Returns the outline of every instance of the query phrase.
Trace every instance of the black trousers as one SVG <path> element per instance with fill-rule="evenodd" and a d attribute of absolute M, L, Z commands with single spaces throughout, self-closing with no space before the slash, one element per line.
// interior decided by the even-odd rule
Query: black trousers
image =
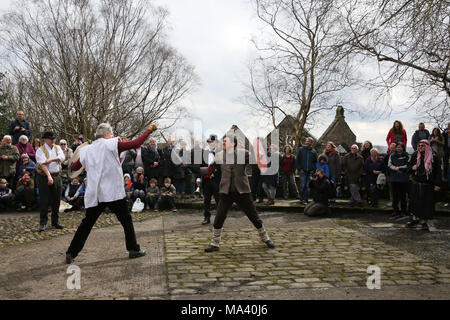
<path fill-rule="evenodd" d="M 74 257 L 76 257 L 83 247 L 90 233 L 92 228 L 99 217 L 107 206 L 114 213 L 121 224 L 125 232 L 126 248 L 128 251 L 132 250 L 139 251 L 140 247 L 137 243 L 136 237 L 131 215 L 127 207 L 126 198 L 111 202 L 100 203 L 95 207 L 86 208 L 86 215 L 79 226 L 67 251 L 69 253 Z"/>
<path fill-rule="evenodd" d="M 261 228 L 263 224 L 257 212 L 251 197 L 250 193 L 238 194 L 240 193 L 233 193 L 225 194 L 221 193 L 219 203 L 218 203 L 216 216 L 214 222 L 214 229 L 221 229 L 225 221 L 228 212 L 234 202 L 242 209 L 252 223 L 257 229 Z"/>
<path fill-rule="evenodd" d="M 40 225 L 46 225 L 48 221 L 48 207 L 51 206 L 51 223 L 53 226 L 59 223 L 59 210 L 61 198 L 62 191 L 62 182 L 60 176 L 52 176 L 54 182 L 52 186 L 48 185 L 48 177 L 38 174 L 36 176 L 36 181 L 39 189 L 40 203 Z"/>
<path fill-rule="evenodd" d="M 219 186 L 217 182 L 208 178 L 204 178 L 202 188 L 203 186 L 204 204 L 204 217 L 206 218 L 210 218 L 211 214 L 210 212 L 211 208 L 211 200 L 214 195 L 214 197 L 216 205 L 216 207 L 219 202 Z"/>
<path fill-rule="evenodd" d="M 400 201 L 401 204 L 401 213 L 406 216 L 407 210 L 407 200 L 406 196 L 408 191 L 409 184 L 407 183 L 391 182 L 392 191 L 393 199 L 393 207 L 394 213 L 400 213 L 398 205 Z"/>
<path fill-rule="evenodd" d="M 167 208 L 171 209 L 175 208 L 175 203 L 173 197 L 169 196 L 161 196 L 157 203 L 156 207 L 159 209 L 163 208 L 163 209 L 167 207 Z"/>
<path fill-rule="evenodd" d="M 260 172 L 254 171 L 253 170 L 252 175 L 251 190 L 252 196 L 254 200 L 259 199 L 263 199 L 264 197 L 264 191 L 262 186 L 263 182 Z"/>

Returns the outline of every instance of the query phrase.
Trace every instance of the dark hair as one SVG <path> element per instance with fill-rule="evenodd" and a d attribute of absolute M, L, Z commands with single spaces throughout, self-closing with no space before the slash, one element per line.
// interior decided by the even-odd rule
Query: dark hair
<path fill-rule="evenodd" d="M 395 133 L 403 133 L 403 126 L 401 121 L 397 120 L 395 120 L 393 126 L 391 130 Z M 396 129 L 395 124 L 397 121 L 399 124 L 400 125 L 398 130 Z"/>
<path fill-rule="evenodd" d="M 170 177 L 166 177 L 164 180 L 164 183 L 171 183 L 171 178 Z"/>
<path fill-rule="evenodd" d="M 286 153 L 286 148 L 290 148 L 291 155 L 293 153 L 293 149 L 291 145 L 285 145 L 283 149 L 283 152 Z"/>
<path fill-rule="evenodd" d="M 154 183 L 156 186 L 157 184 L 157 180 L 155 178 L 151 178 L 153 179 L 150 179 L 149 184 Z"/>
<path fill-rule="evenodd" d="M 439 128 L 437 127 L 435 127 L 432 131 L 431 136 L 436 137 L 441 137 L 441 132 Z M 438 134 L 436 135 L 434 135 L 435 130 L 437 130 Z"/>
<path fill-rule="evenodd" d="M 396 144 L 396 149 L 397 147 L 397 146 L 401 146 L 404 153 L 405 151 L 405 147 L 403 143 L 401 142 L 400 142 Z"/>
<path fill-rule="evenodd" d="M 234 149 L 236 149 L 237 145 L 237 136 L 235 134 L 231 133 L 227 133 L 223 138 L 224 141 L 225 138 L 229 138 L 234 144 Z"/>

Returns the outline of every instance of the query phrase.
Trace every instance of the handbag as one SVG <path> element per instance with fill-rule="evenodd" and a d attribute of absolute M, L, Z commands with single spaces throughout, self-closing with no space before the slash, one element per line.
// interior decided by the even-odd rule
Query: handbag
<path fill-rule="evenodd" d="M 377 178 L 376 184 L 380 186 L 382 186 L 386 185 L 386 178 L 385 174 L 381 173 L 380 173 Z"/>
<path fill-rule="evenodd" d="M 137 198 L 134 203 L 132 207 L 132 209 L 131 211 L 136 213 L 144 211 L 143 210 L 145 205 L 141 200 L 140 198 Z"/>

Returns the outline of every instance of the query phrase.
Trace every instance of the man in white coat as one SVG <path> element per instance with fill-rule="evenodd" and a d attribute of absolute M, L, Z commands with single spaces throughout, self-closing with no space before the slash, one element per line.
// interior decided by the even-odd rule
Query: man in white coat
<path fill-rule="evenodd" d="M 129 258 L 135 258 L 143 256 L 146 254 L 145 250 L 141 250 L 137 242 L 131 215 L 128 210 L 123 182 L 123 173 L 119 158 L 119 154 L 125 150 L 134 149 L 142 145 L 150 134 L 157 129 L 153 123 L 141 136 L 134 140 L 130 141 L 120 141 L 118 137 L 114 137 L 112 127 L 107 123 L 102 123 L 97 127 L 96 134 L 96 140 L 92 144 L 80 149 L 80 159 L 75 162 L 72 166 L 73 171 L 79 170 L 82 166 L 86 169 L 88 182 L 84 198 L 86 211 L 86 215 L 78 228 L 70 245 L 66 253 L 66 263 L 70 264 L 82 249 L 93 226 L 100 215 L 107 206 L 115 214 L 122 225 L 125 233 L 126 244 L 126 248 L 129 252 Z"/>

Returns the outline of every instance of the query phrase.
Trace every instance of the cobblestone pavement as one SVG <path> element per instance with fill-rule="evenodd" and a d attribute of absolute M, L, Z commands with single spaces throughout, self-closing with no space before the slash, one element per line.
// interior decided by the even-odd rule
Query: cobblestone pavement
<path fill-rule="evenodd" d="M 44 241 L 34 236 L 39 233 L 30 231 L 37 223 L 37 215 L 0 216 L 1 255 L 0 268 L 4 271 L 0 277 L 0 299 L 221 299 L 313 299 L 330 298 L 336 299 L 357 298 L 431 298 L 450 299 L 450 259 L 449 240 L 450 218 L 441 218 L 438 224 L 440 232 L 430 233 L 402 228 L 402 224 L 389 222 L 386 215 L 376 216 L 354 215 L 315 219 L 300 214 L 277 212 L 264 212 L 260 216 L 276 245 L 276 249 L 268 249 L 260 240 L 256 231 L 241 211 L 231 211 L 225 223 L 220 251 L 206 254 L 203 250 L 210 241 L 212 226 L 201 226 L 202 214 L 198 211 L 181 210 L 177 213 L 157 214 L 146 212 L 134 216 L 135 227 L 139 243 L 150 253 L 141 259 L 128 260 L 124 249 L 123 232 L 114 215 L 102 215 L 80 255 L 74 263 L 82 269 L 82 290 L 68 290 L 66 286 L 67 266 L 64 262 L 64 253 L 71 239 L 71 234 L 60 234 L 60 230 L 50 230 L 43 233 Z M 381 268 L 381 290 L 368 290 L 365 284 L 369 275 L 366 270 L 371 264 Z M 81 213 L 65 214 L 62 222 L 72 227 L 62 230 L 67 233 L 73 232 L 82 217 Z"/>

